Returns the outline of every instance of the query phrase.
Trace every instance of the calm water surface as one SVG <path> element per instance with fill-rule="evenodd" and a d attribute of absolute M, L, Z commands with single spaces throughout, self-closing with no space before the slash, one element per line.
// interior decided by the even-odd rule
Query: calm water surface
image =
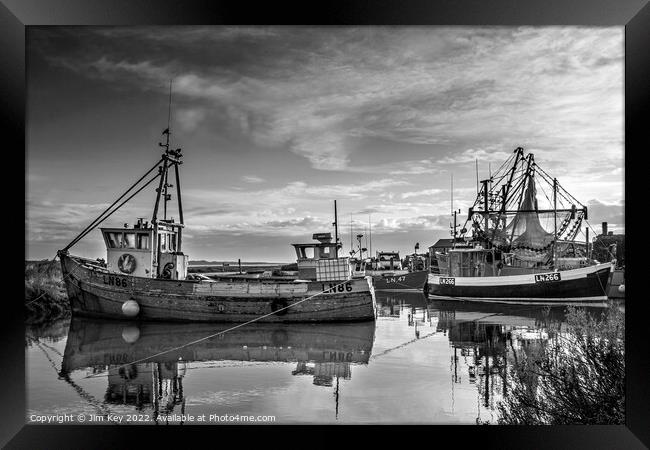
<path fill-rule="evenodd" d="M 214 415 L 276 416 L 274 423 L 379 423 L 476 424 L 477 420 L 495 422 L 498 417 L 497 401 L 509 393 L 505 375 L 514 352 L 539 345 L 549 338 L 548 326 L 565 322 L 564 307 L 490 305 L 477 303 L 429 301 L 420 293 L 377 293 L 379 316 L 376 322 L 349 324 L 251 324 L 226 334 L 181 347 L 232 326 L 217 324 L 138 324 L 76 318 L 26 332 L 27 423 L 33 415 L 84 414 L 87 424 L 91 415 L 107 417 L 111 414 L 142 419 L 141 423 L 197 424 L 196 417 Z M 194 416 L 194 421 L 182 420 L 182 414 Z M 604 309 L 590 306 L 596 314 Z"/>

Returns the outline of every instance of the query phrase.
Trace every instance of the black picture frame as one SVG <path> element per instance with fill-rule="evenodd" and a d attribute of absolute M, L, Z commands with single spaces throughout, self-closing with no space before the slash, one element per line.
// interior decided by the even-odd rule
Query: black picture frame
<path fill-rule="evenodd" d="M 5 161 L 15 158 L 9 167 L 16 171 L 14 164 L 20 165 L 19 148 L 26 149 L 25 124 L 26 105 L 25 27 L 32 25 L 112 25 L 219 24 L 454 25 L 556 25 L 625 26 L 625 137 L 626 203 L 633 202 L 635 180 L 644 179 L 627 173 L 634 167 L 633 159 L 647 148 L 647 127 L 642 113 L 648 110 L 650 79 L 648 51 L 650 40 L 650 7 L 647 0 L 456 0 L 434 1 L 354 0 L 318 3 L 290 1 L 283 2 L 138 0 L 2 0 L 0 7 L 0 42 L 2 57 L 0 79 L 3 100 L 0 109 Z M 5 353 L 2 366 L 2 419 L 0 423 L 0 444 L 9 448 L 109 448 L 134 447 L 137 440 L 150 444 L 159 440 L 172 444 L 172 437 L 186 445 L 198 445 L 202 437 L 215 445 L 231 445 L 222 440 L 226 433 L 239 444 L 255 439 L 280 445 L 312 445 L 312 441 L 334 445 L 351 445 L 340 432 L 313 426 L 300 427 L 270 426 L 250 432 L 250 426 L 188 427 L 122 427 L 54 425 L 25 425 L 24 311 L 19 301 L 17 264 L 12 263 L 14 251 L 21 255 L 20 249 L 5 248 L 5 276 L 11 289 L 5 293 L 5 319 L 1 328 Z M 646 311 L 640 287 L 635 285 L 640 262 L 628 245 L 626 249 L 626 296 L 631 299 L 626 306 L 626 426 L 505 427 L 491 426 L 455 426 L 415 427 L 397 435 L 407 445 L 439 445 L 450 439 L 453 445 L 476 445 L 499 448 L 647 448 L 650 444 L 650 391 L 644 382 L 650 367 L 644 330 Z M 5 203 L 12 202 L 5 227 L 25 218 L 25 207 L 18 206 L 19 198 L 5 180 Z M 358 432 L 363 436 L 396 434 L 393 427 L 349 426 L 344 429 Z M 626 223 L 627 234 L 635 235 L 636 224 Z M 639 234 L 636 242 L 642 248 L 644 239 Z"/>

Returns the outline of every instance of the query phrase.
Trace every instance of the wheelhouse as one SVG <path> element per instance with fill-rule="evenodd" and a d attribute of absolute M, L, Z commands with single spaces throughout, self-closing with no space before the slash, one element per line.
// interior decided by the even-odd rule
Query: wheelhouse
<path fill-rule="evenodd" d="M 350 279 L 351 275 L 351 271 L 349 258 L 338 258 L 338 251 L 340 244 L 332 241 L 331 233 L 315 233 L 312 238 L 319 242 L 300 244 L 292 244 L 295 248 L 297 259 L 299 278 L 308 280 L 329 281 Z"/>
<path fill-rule="evenodd" d="M 448 251 L 448 270 L 447 275 L 454 277 L 468 277 L 499 276 L 499 265 L 495 258 L 501 258 L 494 249 L 484 249 L 479 246 L 474 248 L 452 249 Z"/>
<path fill-rule="evenodd" d="M 402 265 L 400 257 L 398 252 L 377 252 L 377 254 L 374 265 L 376 270 L 402 270 Z"/>
<path fill-rule="evenodd" d="M 125 224 L 123 228 L 101 228 L 107 252 L 107 269 L 113 272 L 142 277 L 173 279 L 180 280 L 185 279 L 187 275 L 188 257 L 181 252 L 181 232 L 183 225 L 172 220 L 158 220 L 156 224 L 145 222 L 141 218 L 132 228 Z"/>

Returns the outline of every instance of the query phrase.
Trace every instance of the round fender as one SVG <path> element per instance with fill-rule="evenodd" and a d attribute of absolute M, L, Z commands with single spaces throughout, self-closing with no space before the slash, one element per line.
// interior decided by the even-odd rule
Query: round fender
<path fill-rule="evenodd" d="M 125 316 L 130 317 L 136 317 L 139 313 L 140 310 L 139 305 L 136 301 L 131 299 L 123 303 L 122 307 L 122 311 Z"/>

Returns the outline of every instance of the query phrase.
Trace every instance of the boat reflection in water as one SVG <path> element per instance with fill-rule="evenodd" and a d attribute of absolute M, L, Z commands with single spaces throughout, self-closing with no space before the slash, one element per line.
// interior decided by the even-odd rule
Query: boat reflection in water
<path fill-rule="evenodd" d="M 430 309 L 435 309 L 438 319 L 437 330 L 446 334 L 453 349 L 452 361 L 452 389 L 455 384 L 462 384 L 465 373 L 469 384 L 476 385 L 479 395 L 480 406 L 495 411 L 496 401 L 507 398 L 509 381 L 508 369 L 517 361 L 517 355 L 531 355 L 566 331 L 566 307 L 542 307 L 531 305 L 501 305 L 469 303 L 453 301 L 433 301 L 430 305 Z M 603 311 L 603 307 L 583 306 L 588 314 L 600 315 Z M 481 419 L 479 407 L 477 421 Z"/>
<path fill-rule="evenodd" d="M 210 339 L 201 340 L 233 325 L 198 323 L 119 322 L 73 317 L 66 341 L 60 335 L 63 328 L 32 330 L 28 335 L 26 351 L 29 414 L 51 414 L 58 411 L 105 415 L 148 415 L 148 423 L 180 423 L 171 416 L 210 414 L 272 414 L 278 423 L 451 424 L 498 423 L 499 401 L 513 394 L 514 381 L 510 369 L 540 348 L 562 342 L 562 334 L 570 332 L 564 307 L 554 306 L 492 304 L 471 302 L 429 300 L 420 292 L 378 292 L 376 321 L 334 324 L 249 324 Z M 607 309 L 591 306 L 584 309 L 597 317 Z M 56 378 L 50 366 L 61 376 Z"/>
<path fill-rule="evenodd" d="M 108 384 L 104 400 L 104 404 L 130 405 L 139 411 L 153 409 L 153 421 L 160 415 L 174 412 L 185 413 L 185 394 L 183 390 L 183 379 L 196 364 L 198 368 L 242 366 L 236 362 L 246 361 L 256 364 L 282 362 L 297 363 L 291 374 L 295 376 L 313 376 L 313 385 L 331 387 L 336 384 L 335 397 L 338 411 L 338 378 L 350 380 L 353 365 L 367 365 L 372 351 L 375 327 L 374 322 L 347 324 L 251 324 L 187 346 L 188 344 L 227 329 L 229 325 L 193 324 L 141 323 L 106 321 L 75 317 L 71 321 L 60 376 L 64 379 L 71 379 L 70 375 L 77 370 L 86 370 L 95 374 L 108 371 Z M 209 361 L 217 364 L 206 365 Z"/>
<path fill-rule="evenodd" d="M 449 394 L 452 414 L 465 414 L 473 408 L 476 423 L 486 420 L 495 424 L 498 417 L 498 403 L 508 396 L 512 381 L 508 370 L 523 356 L 528 356 L 556 340 L 558 335 L 568 331 L 565 306 L 514 305 L 434 300 L 427 300 L 423 293 L 381 293 L 377 296 L 378 324 L 383 324 L 387 321 L 404 323 L 412 330 L 410 336 L 414 338 L 414 343 L 424 339 L 430 340 L 431 352 L 450 361 L 446 375 L 451 378 Z M 581 305 L 589 314 L 597 316 L 603 313 L 605 304 L 599 305 Z M 450 350 L 445 354 L 436 349 L 436 336 L 444 338 Z M 468 386 L 474 391 L 474 408 L 468 404 Z M 445 403 L 445 398 L 435 398 L 441 404 Z M 416 370 L 412 365 L 409 370 Z"/>

